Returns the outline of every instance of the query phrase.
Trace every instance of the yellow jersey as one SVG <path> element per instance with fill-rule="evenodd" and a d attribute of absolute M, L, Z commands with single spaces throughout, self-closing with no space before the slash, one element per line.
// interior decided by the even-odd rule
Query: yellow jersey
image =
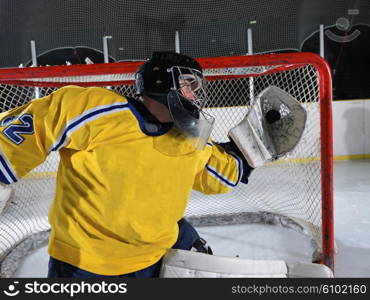
<path fill-rule="evenodd" d="M 147 267 L 157 262 L 176 241 L 178 234 L 177 222 L 182 218 L 192 189 L 208 194 L 227 192 L 238 183 L 242 175 L 241 164 L 237 157 L 227 153 L 210 140 L 204 150 L 196 150 L 175 128 L 149 135 L 145 130 L 142 116 L 125 97 L 104 88 L 68 86 L 60 89 L 43 98 L 32 100 L 28 104 L 0 114 L 0 181 L 6 184 L 14 183 L 45 160 L 51 151 L 60 151 L 60 161 L 56 181 L 56 192 L 49 214 L 51 229 L 48 251 L 50 256 L 90 272 L 105 275 L 115 275 L 133 272 Z"/>

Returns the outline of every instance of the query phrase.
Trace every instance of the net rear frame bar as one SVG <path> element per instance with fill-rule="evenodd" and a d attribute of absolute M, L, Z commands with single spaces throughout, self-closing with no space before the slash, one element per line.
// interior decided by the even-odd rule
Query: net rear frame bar
<path fill-rule="evenodd" d="M 321 202 L 322 238 L 322 255 L 321 262 L 334 270 L 334 235 L 333 212 L 333 155 L 332 110 L 331 106 L 332 96 L 332 87 L 330 70 L 328 64 L 320 56 L 310 53 L 291 53 L 287 54 L 277 54 L 208 58 L 201 58 L 197 59 L 205 71 L 207 80 L 222 79 L 235 79 L 247 76 L 243 74 L 213 74 L 206 70 L 219 69 L 241 68 L 246 67 L 264 68 L 263 75 L 280 71 L 284 71 L 297 68 L 298 66 L 311 65 L 315 68 L 318 74 L 318 80 L 320 104 L 320 136 L 321 158 L 321 188 L 322 198 Z M 102 64 L 45 67 L 0 69 L 0 83 L 10 85 L 57 88 L 70 84 L 76 84 L 82 86 L 102 86 L 102 87 L 134 84 L 133 75 L 137 69 L 143 62 L 139 61 Z M 249 79 L 260 75 L 260 73 L 248 74 Z M 62 79 L 74 77 L 76 81 L 63 80 Z M 109 80 L 104 79 L 103 74 L 109 74 Z M 117 74 L 117 80 L 111 78 L 113 74 Z M 122 79 L 121 73 L 127 74 L 126 78 Z M 84 78 L 85 82 L 79 81 L 79 77 Z M 89 76 L 89 81 L 85 80 Z"/>

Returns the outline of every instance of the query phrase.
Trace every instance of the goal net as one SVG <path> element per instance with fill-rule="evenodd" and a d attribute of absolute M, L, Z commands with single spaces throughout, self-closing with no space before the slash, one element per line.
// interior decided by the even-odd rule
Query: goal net
<path fill-rule="evenodd" d="M 295 149 L 285 157 L 254 170 L 247 185 L 239 184 L 231 193 L 224 195 L 204 195 L 193 191 L 185 216 L 197 226 L 255 222 L 276 223 L 287 225 L 291 224 L 311 236 L 316 245 L 315 260 L 333 268 L 334 240 L 333 236 L 332 145 L 331 100 L 331 83 L 330 72 L 325 62 L 318 55 L 305 53 L 284 54 L 207 58 L 198 58 L 207 80 L 206 88 L 209 100 L 206 111 L 216 118 L 212 139 L 216 142 L 228 142 L 227 132 L 242 120 L 257 95 L 267 87 L 274 85 L 284 90 L 301 102 L 307 112 L 307 124 L 301 140 Z M 127 96 L 133 96 L 134 71 L 143 63 L 139 61 L 107 64 L 8 69 L 0 69 L 0 110 L 5 111 L 24 104 L 34 98 L 42 97 L 63 86 L 70 85 L 105 87 Z M 2 260 L 17 246 L 36 234 L 50 230 L 47 217 L 50 204 L 53 199 L 55 180 L 59 157 L 57 153 L 52 153 L 45 162 L 20 181 L 8 187 L 0 187 L 0 259 Z"/>

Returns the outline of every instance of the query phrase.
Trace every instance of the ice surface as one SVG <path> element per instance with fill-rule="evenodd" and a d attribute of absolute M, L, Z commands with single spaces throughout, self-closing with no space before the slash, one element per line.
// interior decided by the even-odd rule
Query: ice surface
<path fill-rule="evenodd" d="M 338 248 L 338 252 L 335 258 L 335 277 L 370 277 L 370 161 L 335 161 L 334 175 L 335 238 Z M 243 225 L 215 226 L 198 228 L 199 234 L 208 241 L 216 255 L 229 256 L 238 256 L 243 258 L 262 259 L 283 259 L 287 261 L 296 261 L 309 262 L 311 258 L 311 252 L 310 239 L 302 234 L 290 229 L 277 226 L 253 224 Z M 48 258 L 46 246 L 35 251 L 27 257 L 15 275 L 17 277 L 46 277 Z"/>

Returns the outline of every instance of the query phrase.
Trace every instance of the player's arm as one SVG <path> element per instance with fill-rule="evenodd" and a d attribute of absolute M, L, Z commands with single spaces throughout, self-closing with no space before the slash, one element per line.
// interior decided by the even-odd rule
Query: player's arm
<path fill-rule="evenodd" d="M 248 183 L 247 182 L 252 169 L 248 165 L 243 157 L 232 151 L 231 147 L 228 150 L 225 144 L 220 144 L 212 143 L 212 153 L 205 167 L 201 172 L 197 174 L 193 187 L 196 190 L 206 194 L 227 193 L 240 182 Z M 238 151 L 237 146 L 235 149 Z"/>
<path fill-rule="evenodd" d="M 75 87 L 67 87 L 60 89 L 45 97 L 33 100 L 26 104 L 20 107 L 0 114 L 0 182 L 7 184 L 15 182 L 44 161 L 50 152 L 58 150 L 63 147 L 67 147 L 73 149 L 83 149 L 89 142 L 90 137 L 88 132 L 79 121 L 88 119 L 88 114 L 94 101 L 86 101 L 87 93 L 86 89 Z M 73 135 L 78 135 L 78 138 L 73 138 Z"/>
<path fill-rule="evenodd" d="M 32 101 L 25 105 L 9 111 L 0 114 L 0 182 L 7 184 L 13 183 L 28 173 L 32 169 L 44 161 L 47 155 L 42 138 L 44 135 L 44 131 L 39 128 L 36 121 L 37 117 L 33 110 L 33 104 Z"/>
<path fill-rule="evenodd" d="M 251 167 L 243 154 L 232 139 L 228 142 L 224 143 L 219 143 L 217 144 L 221 147 L 230 155 L 237 158 L 241 166 L 242 174 L 240 177 L 240 182 L 246 184 L 248 183 L 248 179 L 254 169 L 255 168 Z"/>

